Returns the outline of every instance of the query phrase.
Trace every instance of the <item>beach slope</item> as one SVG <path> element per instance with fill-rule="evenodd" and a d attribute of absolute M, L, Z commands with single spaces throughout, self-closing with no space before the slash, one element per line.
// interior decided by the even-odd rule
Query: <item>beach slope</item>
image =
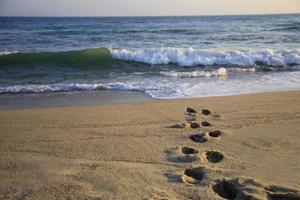
<path fill-rule="evenodd" d="M 300 200 L 300 91 L 253 94 L 234 96 L 154 101 L 134 103 L 53 108 L 0 110 L 0 199 L 199 199 L 287 199 Z M 186 113 L 186 106 L 196 109 L 197 113 Z"/>

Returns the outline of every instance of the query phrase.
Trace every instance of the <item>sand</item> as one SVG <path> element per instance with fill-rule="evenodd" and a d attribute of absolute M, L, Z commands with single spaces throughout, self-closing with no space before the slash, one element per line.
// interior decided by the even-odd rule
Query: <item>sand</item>
<path fill-rule="evenodd" d="M 68 92 L 46 93 L 42 93 L 8 94 L 0 94 L 0 109 L 13 109 L 34 108 L 57 107 L 63 107 L 78 106 L 87 105 L 106 104 L 110 104 L 136 102 L 141 102 L 154 100 L 140 92 L 128 91 L 101 90 L 100 90 L 93 91 L 72 91 Z"/>
<path fill-rule="evenodd" d="M 54 108 L 0 110 L 0 147 L 1 151 L 0 162 L 0 199 L 160 199 L 241 199 L 300 200 L 300 91 L 255 94 L 235 96 L 155 101 L 135 103 Z M 196 110 L 197 114 L 186 114 L 184 109 L 188 106 Z M 204 116 L 201 111 L 206 108 L 212 113 Z"/>

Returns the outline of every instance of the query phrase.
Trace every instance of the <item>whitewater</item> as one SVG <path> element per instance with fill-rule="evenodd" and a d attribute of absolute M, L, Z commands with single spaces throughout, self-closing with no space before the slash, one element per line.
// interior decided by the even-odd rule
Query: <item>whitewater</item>
<path fill-rule="evenodd" d="M 275 66 L 280 65 L 295 65 L 300 64 L 300 50 L 274 50 L 270 49 L 255 51 L 256 50 L 232 51 L 212 51 L 199 50 L 192 48 L 158 48 L 160 49 L 148 50 L 132 50 L 122 49 L 118 50 L 114 49 L 110 49 L 112 56 L 115 58 L 126 60 L 146 63 L 154 65 L 157 64 L 165 64 L 174 63 L 180 66 L 210 65 L 228 65 L 249 66 L 253 66 L 257 64 L 271 65 Z"/>

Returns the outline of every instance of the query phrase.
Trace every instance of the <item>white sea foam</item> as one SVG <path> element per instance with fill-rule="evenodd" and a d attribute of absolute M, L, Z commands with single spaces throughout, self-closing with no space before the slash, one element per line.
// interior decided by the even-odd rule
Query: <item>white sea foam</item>
<path fill-rule="evenodd" d="M 234 72 L 254 72 L 257 70 L 253 67 L 251 68 L 241 68 L 237 67 L 235 68 L 231 68 L 227 69 L 227 71 Z"/>
<path fill-rule="evenodd" d="M 70 83 L 57 83 L 59 84 L 55 84 L 35 85 L 31 84 L 25 85 L 15 85 L 9 86 L 3 87 L 5 86 L 0 87 L 0 93 L 35 93 L 50 92 L 69 91 L 88 90 L 94 90 L 102 87 L 102 85 L 100 84 L 90 84 Z"/>
<path fill-rule="evenodd" d="M 161 99 L 184 98 L 189 97 L 212 96 L 227 95 L 247 93 L 271 91 L 290 90 L 300 90 L 300 71 L 288 71 L 279 73 L 275 72 L 261 74 L 253 73 L 241 73 L 237 76 L 232 76 L 222 77 L 218 76 L 208 77 L 203 77 L 191 79 L 177 79 L 169 76 L 147 77 L 138 77 L 134 76 L 121 79 L 94 84 L 92 83 L 65 83 L 42 85 L 17 85 L 4 87 L 0 87 L 0 93 L 35 93 L 46 92 L 69 91 L 79 91 L 83 90 L 86 91 L 103 89 L 127 91 L 137 91 L 142 92 L 156 99 Z"/>
<path fill-rule="evenodd" d="M 217 71 L 217 75 L 220 76 L 226 76 L 227 74 L 227 70 L 224 68 L 219 68 Z"/>
<path fill-rule="evenodd" d="M 2 55 L 6 55 L 16 53 L 18 53 L 18 51 L 0 51 L 0 57 Z"/>
<path fill-rule="evenodd" d="M 216 70 L 212 70 L 206 71 L 200 70 L 184 72 L 169 71 L 161 71 L 160 74 L 166 76 L 176 77 L 185 78 L 205 77 L 218 76 L 226 76 L 227 74 L 227 70 L 224 68 L 220 68 Z"/>
<path fill-rule="evenodd" d="M 253 50 L 233 51 L 218 51 L 198 50 L 191 48 L 158 48 L 160 49 L 140 50 L 116 49 L 110 49 L 111 55 L 115 58 L 132 61 L 147 63 L 152 65 L 159 64 L 165 64 L 174 63 L 180 66 L 212 65 L 228 65 L 249 66 L 253 66 L 258 63 L 262 63 L 268 65 L 279 65 L 300 64 L 300 50 L 275 50 L 269 49 L 257 51 Z"/>
<path fill-rule="evenodd" d="M 193 71 L 161 71 L 160 74 L 164 76 L 176 77 L 183 78 L 187 78 L 204 77 L 223 76 L 225 76 L 232 72 L 237 73 L 241 73 L 254 72 L 257 70 L 254 68 L 242 68 L 237 67 L 233 68 L 221 68 L 213 70 L 214 69 L 206 70 L 201 70 L 201 69 Z"/>

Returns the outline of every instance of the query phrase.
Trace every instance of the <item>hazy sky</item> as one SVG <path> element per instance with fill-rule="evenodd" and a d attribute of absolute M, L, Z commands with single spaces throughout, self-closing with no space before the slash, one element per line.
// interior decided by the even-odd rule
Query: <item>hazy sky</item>
<path fill-rule="evenodd" d="M 3 16 L 126 16 L 130 15 L 141 16 L 174 15 L 216 15 L 239 14 L 258 14 L 281 13 L 300 13 L 300 0 L 0 0 L 0 15 Z"/>

